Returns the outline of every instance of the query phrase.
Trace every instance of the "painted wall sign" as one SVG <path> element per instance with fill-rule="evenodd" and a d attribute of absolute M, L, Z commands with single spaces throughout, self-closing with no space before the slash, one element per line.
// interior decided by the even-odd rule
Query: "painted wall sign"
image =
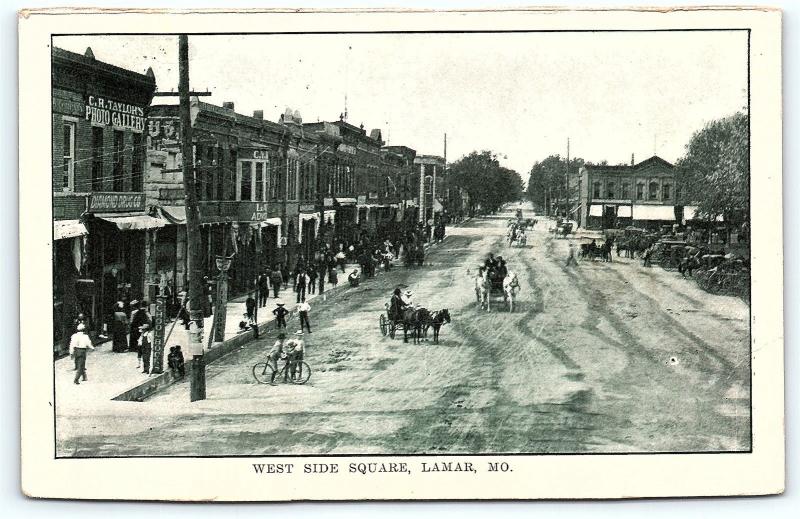
<path fill-rule="evenodd" d="M 144 108 L 140 106 L 119 102 L 100 96 L 88 95 L 86 100 L 85 113 L 86 120 L 93 123 L 131 129 L 135 131 L 144 131 L 145 125 Z"/>
<path fill-rule="evenodd" d="M 341 145 L 340 143 L 337 149 L 341 152 L 350 154 L 354 155 L 358 152 L 354 146 L 342 143 Z"/>
<path fill-rule="evenodd" d="M 153 337 L 152 352 L 153 358 L 152 373 L 163 373 L 163 357 L 165 336 L 166 316 L 165 308 L 167 299 L 163 296 L 158 296 L 155 300 L 155 309 L 153 319 Z"/>
<path fill-rule="evenodd" d="M 140 193 L 95 192 L 91 194 L 89 204 L 89 212 L 116 212 L 143 211 L 145 208 L 145 193 Z"/>

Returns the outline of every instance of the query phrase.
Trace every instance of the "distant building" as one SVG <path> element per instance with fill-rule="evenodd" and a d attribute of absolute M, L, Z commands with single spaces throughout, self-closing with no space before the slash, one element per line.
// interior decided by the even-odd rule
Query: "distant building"
<path fill-rule="evenodd" d="M 417 155 L 413 163 L 419 170 L 418 202 L 420 209 L 420 221 L 426 221 L 434 219 L 443 214 L 448 195 L 444 158 L 436 155 Z"/>
<path fill-rule="evenodd" d="M 678 203 L 681 198 L 681 186 L 677 180 L 674 166 L 657 155 L 637 164 L 612 166 L 604 165 L 587 165 L 580 169 L 579 181 L 580 203 L 577 209 L 580 226 L 591 229 L 601 229 L 622 227 L 630 225 L 641 227 L 651 227 L 683 221 L 683 206 Z"/>

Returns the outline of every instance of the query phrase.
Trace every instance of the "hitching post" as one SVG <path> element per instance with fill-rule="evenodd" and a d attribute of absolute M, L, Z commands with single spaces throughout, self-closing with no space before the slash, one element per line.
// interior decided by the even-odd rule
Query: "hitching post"
<path fill-rule="evenodd" d="M 214 312 L 215 321 L 214 342 L 215 347 L 220 345 L 225 341 L 226 315 L 228 291 L 228 277 L 227 273 L 232 263 L 232 258 L 227 258 L 223 256 L 216 256 L 215 260 L 216 266 L 219 271 L 216 284 L 216 306 Z"/>

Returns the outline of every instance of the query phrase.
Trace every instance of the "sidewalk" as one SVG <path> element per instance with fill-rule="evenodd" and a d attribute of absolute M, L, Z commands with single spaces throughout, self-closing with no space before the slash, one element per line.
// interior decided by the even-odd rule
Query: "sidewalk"
<path fill-rule="evenodd" d="M 137 368 L 137 354 L 133 352 L 116 353 L 112 351 L 112 340 L 95 345 L 95 350 L 89 352 L 86 364 L 88 381 L 76 386 L 73 382 L 74 376 L 74 361 L 68 356 L 55 360 L 55 379 L 56 391 L 60 404 L 72 401 L 80 401 L 82 405 L 89 401 L 107 401 L 155 376 L 142 373 L 142 367 Z M 245 295 L 228 302 L 226 306 L 226 323 L 224 336 L 225 340 L 239 335 L 239 324 L 245 311 Z M 167 358 L 170 347 L 180 345 L 186 361 L 191 358 L 190 353 L 188 333 L 181 324 L 177 323 L 165 344 L 163 362 L 164 371 L 168 371 Z M 258 308 L 258 320 L 259 330 L 262 334 L 268 331 L 268 325 L 274 318 L 272 311 L 275 307 L 275 300 L 271 291 L 266 306 Z M 293 312 L 297 295 L 290 286 L 280 291 L 279 298 L 288 310 Z M 206 352 L 213 321 L 213 316 L 204 319 L 203 345 Z M 320 298 L 320 294 L 306 294 L 306 300 L 310 302 Z M 289 320 L 287 331 L 294 332 L 293 325 L 299 327 L 299 323 Z M 346 265 L 346 273 L 351 271 L 358 265 Z M 169 333 L 173 320 L 166 325 L 165 335 Z M 346 274 L 339 273 L 339 279 L 346 283 Z M 335 287 L 326 281 L 325 292 Z M 252 335 L 252 331 L 242 332 Z"/>
<path fill-rule="evenodd" d="M 55 384 L 59 407 L 77 405 L 82 407 L 92 403 L 108 402 L 117 396 L 158 376 L 144 374 L 141 367 L 137 368 L 137 354 L 133 352 L 116 353 L 112 351 L 112 340 L 95 345 L 95 351 L 90 351 L 86 363 L 87 381 L 77 385 L 73 384 L 74 374 L 74 361 L 68 356 L 55 361 Z M 228 302 L 226 306 L 226 327 L 224 336 L 225 341 L 240 334 L 239 324 L 245 311 L 245 295 Z M 180 345 L 186 361 L 191 360 L 188 333 L 178 322 L 165 344 L 163 366 L 164 372 L 169 371 L 166 358 L 170 347 Z M 274 332 L 269 325 L 273 320 L 272 310 L 276 307 L 271 291 L 266 306 L 258 308 L 258 326 L 261 335 Z M 279 298 L 293 314 L 289 316 L 287 332 L 294 332 L 300 323 L 293 319 L 296 296 L 290 285 L 279 292 Z M 214 316 L 204 319 L 203 343 L 205 351 L 210 351 L 207 347 Z M 326 294 L 335 286 L 326 281 L 324 294 L 306 294 L 306 300 L 310 302 L 321 299 L 326 300 Z M 358 264 L 345 264 L 345 274 L 339 273 L 339 286 L 347 285 L 346 275 L 354 269 L 360 269 Z M 404 266 L 404 261 L 396 261 L 393 268 L 400 268 Z M 167 335 L 172 325 L 171 320 L 166 327 Z M 430 243 L 425 246 L 426 250 L 438 243 Z M 242 332 L 252 336 L 252 331 Z M 362 283 L 369 281 L 362 278 Z"/>

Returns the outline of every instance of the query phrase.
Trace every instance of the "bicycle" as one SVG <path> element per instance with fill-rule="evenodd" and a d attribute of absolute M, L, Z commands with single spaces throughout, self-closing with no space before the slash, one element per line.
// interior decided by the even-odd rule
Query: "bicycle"
<path fill-rule="evenodd" d="M 265 384 L 269 384 L 283 376 L 284 382 L 288 382 L 299 385 L 305 384 L 309 379 L 311 374 L 311 370 L 308 364 L 303 361 L 287 361 L 284 358 L 284 366 L 278 369 L 277 374 L 269 362 L 259 362 L 254 365 L 252 369 L 253 376 L 258 383 Z"/>

